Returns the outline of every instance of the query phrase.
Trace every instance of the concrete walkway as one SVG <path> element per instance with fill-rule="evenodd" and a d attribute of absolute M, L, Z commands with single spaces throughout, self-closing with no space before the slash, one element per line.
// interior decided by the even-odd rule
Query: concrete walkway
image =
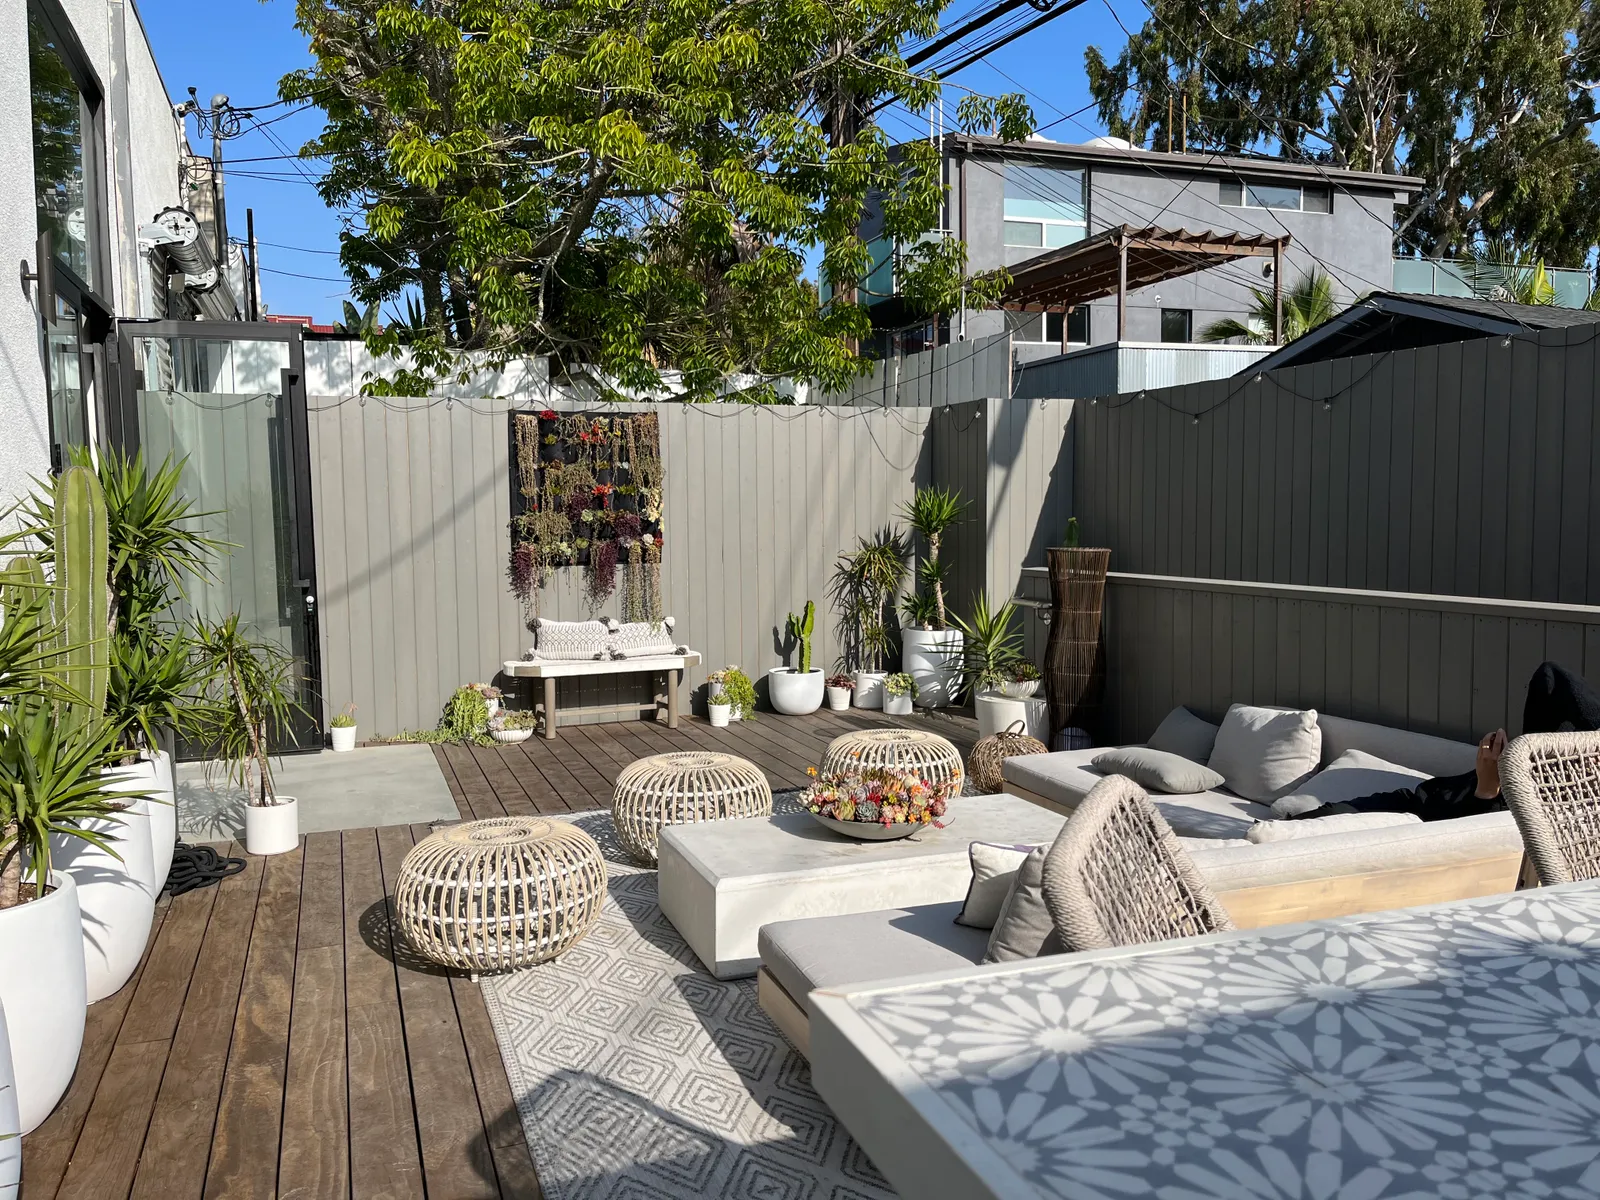
<path fill-rule="evenodd" d="M 280 796 L 295 796 L 299 801 L 299 825 L 301 834 L 460 820 L 460 813 L 431 747 L 426 745 L 366 746 L 345 754 L 323 751 L 272 760 L 275 789 Z M 176 791 L 180 837 L 187 841 L 219 841 L 243 837 L 244 792 L 217 778 L 214 787 L 207 781 L 204 763 L 187 763 L 178 765 Z"/>

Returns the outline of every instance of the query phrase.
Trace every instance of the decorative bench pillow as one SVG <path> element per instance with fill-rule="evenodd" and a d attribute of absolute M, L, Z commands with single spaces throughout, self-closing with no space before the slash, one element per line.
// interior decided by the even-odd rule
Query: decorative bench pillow
<path fill-rule="evenodd" d="M 1172 710 L 1149 737 L 1147 744 L 1150 749 L 1175 754 L 1201 764 L 1206 763 L 1211 756 L 1220 727 L 1203 720 L 1183 705 Z"/>
<path fill-rule="evenodd" d="M 627 622 L 616 625 L 608 641 L 608 650 L 613 659 L 622 659 L 678 654 L 686 652 L 686 648 L 677 644 L 673 636 L 674 618 L 667 617 L 658 622 Z"/>
<path fill-rule="evenodd" d="M 1108 750 L 1095 757 L 1090 764 L 1107 775 L 1119 775 L 1130 779 L 1151 791 L 1176 795 L 1201 793 L 1217 788 L 1225 782 L 1223 776 L 1205 765 L 1185 756 L 1147 747 L 1124 747 Z"/>
<path fill-rule="evenodd" d="M 599 620 L 581 621 L 564 621 L 536 618 L 534 622 L 535 644 L 528 655 L 532 659 L 571 661 L 600 660 L 607 656 L 607 640 L 610 634 L 609 622 Z"/>

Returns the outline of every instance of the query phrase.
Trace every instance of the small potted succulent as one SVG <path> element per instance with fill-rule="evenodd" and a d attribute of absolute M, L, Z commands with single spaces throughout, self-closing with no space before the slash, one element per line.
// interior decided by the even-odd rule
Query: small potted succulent
<path fill-rule="evenodd" d="M 852 694 L 855 687 L 855 681 L 851 674 L 839 673 L 827 678 L 825 682 L 826 697 L 829 709 L 835 711 L 846 711 L 851 705 Z"/>
<path fill-rule="evenodd" d="M 357 723 L 354 716 L 356 706 L 352 703 L 345 706 L 344 710 L 332 718 L 330 725 L 331 748 L 335 752 L 352 752 L 356 743 Z"/>
<path fill-rule="evenodd" d="M 1001 686 L 1001 691 L 1008 696 L 1018 698 L 1032 697 L 1037 691 L 1041 680 L 1041 671 L 1032 662 L 1025 660 L 1018 660 L 1008 665 L 1005 671 L 1005 679 Z"/>
<path fill-rule="evenodd" d="M 911 674 L 904 672 L 897 672 L 886 677 L 883 686 L 884 697 L 882 710 L 889 715 L 903 716 L 911 714 L 914 701 L 919 693 L 918 685 Z"/>
<path fill-rule="evenodd" d="M 539 719 L 537 713 L 531 710 L 510 710 L 502 709 L 490 718 L 487 726 L 490 736 L 497 742 L 508 744 L 516 744 L 528 740 L 537 728 Z"/>
<path fill-rule="evenodd" d="M 724 727 L 730 720 L 753 719 L 756 700 L 753 682 L 739 667 L 731 665 L 708 676 L 708 708 L 713 726 Z M 719 707 L 725 710 L 719 713 Z"/>
<path fill-rule="evenodd" d="M 480 682 L 467 685 L 473 690 L 476 691 L 483 697 L 490 717 L 494 716 L 499 709 L 503 693 L 501 689 L 492 685 Z"/>

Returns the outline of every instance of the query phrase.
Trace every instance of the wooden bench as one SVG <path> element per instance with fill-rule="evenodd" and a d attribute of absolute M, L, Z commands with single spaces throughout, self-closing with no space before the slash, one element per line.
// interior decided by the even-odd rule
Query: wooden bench
<path fill-rule="evenodd" d="M 667 727 L 677 729 L 679 721 L 678 693 L 684 668 L 701 662 L 701 655 L 691 651 L 684 654 L 655 655 L 625 659 L 575 660 L 511 660 L 503 663 L 503 674 L 515 678 L 543 679 L 544 738 L 552 740 L 556 739 L 557 680 L 634 673 L 664 673 L 667 678 Z"/>

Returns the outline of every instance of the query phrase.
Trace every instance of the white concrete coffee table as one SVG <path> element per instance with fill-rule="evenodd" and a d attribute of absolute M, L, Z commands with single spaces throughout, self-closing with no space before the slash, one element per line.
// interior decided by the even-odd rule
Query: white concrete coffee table
<path fill-rule="evenodd" d="M 964 898 L 970 881 L 968 846 L 973 840 L 1017 845 L 1052 842 L 1066 818 L 1015 796 L 996 795 L 952 799 L 943 829 L 930 827 L 906 840 L 861 843 L 829 832 L 804 811 L 763 818 L 666 827 L 659 841 L 659 905 L 708 969 L 721 979 L 753 976 L 760 964 L 756 937 L 761 926 L 776 921 L 946 902 Z"/>

